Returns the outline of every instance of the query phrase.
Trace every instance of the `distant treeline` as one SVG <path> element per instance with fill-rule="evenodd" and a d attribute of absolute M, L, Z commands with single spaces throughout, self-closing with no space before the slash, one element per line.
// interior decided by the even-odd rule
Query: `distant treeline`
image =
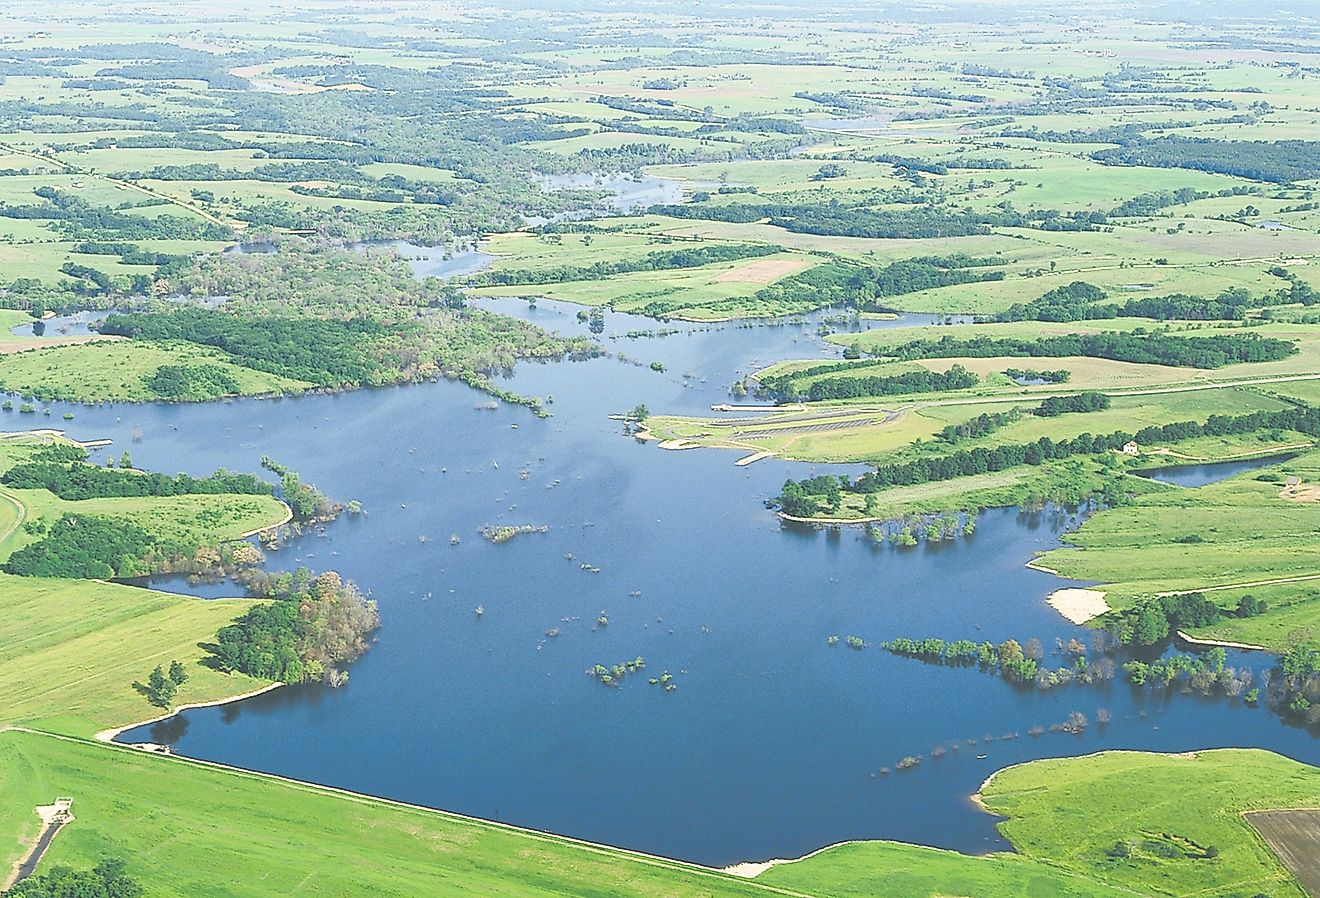
<path fill-rule="evenodd" d="M 956 254 L 948 256 L 917 257 L 874 268 L 834 258 L 797 273 L 779 279 L 761 288 L 751 297 L 704 304 L 707 311 L 754 311 L 774 315 L 832 306 L 872 310 L 884 310 L 883 298 L 956 284 L 1001 280 L 1004 272 L 985 270 L 999 263 L 995 260 Z M 638 310 L 641 315 L 661 316 L 691 301 L 687 300 L 658 300 Z"/>
<path fill-rule="evenodd" d="M 1229 288 L 1213 298 L 1184 294 L 1175 294 L 1159 297 L 1138 297 L 1121 302 L 1101 303 L 1108 295 L 1099 287 L 1080 281 L 1053 289 L 1031 302 L 1016 304 L 993 316 L 992 320 L 1000 322 L 1033 321 L 1063 322 L 1112 319 L 1122 317 L 1140 317 L 1158 320 L 1220 320 L 1231 321 L 1247 319 L 1249 310 L 1284 305 L 1312 306 L 1320 302 L 1320 295 L 1310 285 L 1281 266 L 1270 272 L 1290 282 L 1286 288 L 1256 298 L 1243 288 Z"/>
<path fill-rule="evenodd" d="M 0 217 L 35 220 L 53 220 L 64 234 L 74 240 L 99 242 L 146 239 L 173 240 L 230 240 L 233 235 L 232 229 L 193 217 L 166 215 L 149 217 L 92 205 L 78 196 L 48 187 L 38 187 L 33 194 L 47 202 L 36 204 L 14 205 L 0 202 Z"/>
<path fill-rule="evenodd" d="M 1171 135 L 1152 139 L 1138 138 L 1115 148 L 1100 150 L 1091 155 L 1104 163 L 1188 169 L 1230 175 L 1277 183 L 1287 183 L 1320 177 L 1320 142 L 1303 140 L 1263 141 L 1232 141 Z"/>
<path fill-rule="evenodd" d="M 1213 197 L 1223 197 L 1253 195 L 1261 192 L 1261 187 L 1254 185 L 1237 185 L 1214 192 L 1197 190 L 1189 187 L 1148 192 L 1129 199 L 1112 209 L 1108 215 L 1115 217 L 1130 217 L 1151 216 L 1163 209 Z"/>
<path fill-rule="evenodd" d="M 1298 353 L 1298 348 L 1288 341 L 1251 334 L 1225 334 L 1202 337 L 1186 337 L 1137 329 L 1129 332 L 1111 331 L 1030 338 L 978 336 L 964 339 L 947 336 L 936 339 L 920 339 L 876 350 L 873 355 L 908 360 L 939 358 L 1017 356 L 1026 357 L 1058 357 L 1081 356 L 1149 364 L 1210 369 L 1238 363 L 1277 361 Z"/>
<path fill-rule="evenodd" d="M 270 495 L 273 491 L 271 485 L 251 475 L 220 471 L 206 478 L 194 478 L 184 473 L 173 477 L 157 473 L 115 470 L 84 463 L 31 462 L 18 465 L 6 472 L 0 481 L 14 489 L 46 489 L 65 500 L 76 501 L 96 498 L 231 494 Z"/>
<path fill-rule="evenodd" d="M 0 476 L 0 483 L 15 489 L 45 489 L 66 500 L 77 501 L 96 498 L 170 496 L 197 494 L 225 494 L 272 495 L 273 486 L 250 474 L 231 473 L 221 470 L 207 478 L 195 478 L 183 473 L 173 477 L 157 473 L 110 469 L 87 463 L 87 452 L 80 447 L 68 445 L 54 445 L 38 450 L 29 461 L 16 465 Z"/>
<path fill-rule="evenodd" d="M 1042 417 L 1053 417 L 1068 413 L 1085 413 L 1104 410 L 1110 407 L 1110 399 L 1106 394 L 1096 391 L 1086 391 L 1079 394 L 1067 396 L 1055 396 L 1046 398 L 1035 411 L 1035 415 Z"/>
<path fill-rule="evenodd" d="M 1279 184 L 1320 177 L 1320 142 L 1301 140 L 1259 141 L 1238 141 L 1171 135 L 1149 138 L 1143 132 L 1162 127 L 1177 127 L 1177 122 L 1157 123 L 1149 122 L 1090 129 L 1075 129 L 1067 131 L 1029 129 L 1007 129 L 1001 133 L 1007 137 L 1022 137 L 1049 143 L 1112 143 L 1118 146 L 1097 150 L 1090 155 L 1099 161 L 1114 164 L 1187 169 L 1242 177 Z"/>
<path fill-rule="evenodd" d="M 1016 407 L 1006 412 L 984 413 L 960 424 L 950 424 L 943 428 L 937 436 L 942 441 L 955 444 L 967 439 L 975 439 L 989 434 L 1020 419 L 1022 415 L 1022 410 Z"/>
<path fill-rule="evenodd" d="M 146 252 L 133 243 L 121 241 L 88 241 L 77 242 L 72 248 L 72 252 L 93 255 L 117 255 L 123 264 L 160 266 L 172 264 L 187 257 L 162 253 Z"/>
<path fill-rule="evenodd" d="M 907 208 L 877 208 L 873 206 L 846 206 L 835 203 L 735 203 L 719 204 L 693 203 L 653 206 L 649 212 L 677 218 L 749 223 L 763 220 L 792 232 L 831 236 L 847 236 L 871 238 L 934 238 L 990 234 L 992 227 L 1033 227 L 1054 231 L 1088 231 L 1106 220 L 1103 212 L 1061 212 L 1057 210 L 1034 210 L 1024 213 L 1008 208 L 978 211 L 919 202 L 910 203 Z"/>
<path fill-rule="evenodd" d="M 969 388 L 979 383 L 979 378 L 960 365 L 954 365 L 945 372 L 919 370 L 890 375 L 839 377 L 823 377 L 812 382 L 804 395 L 797 387 L 798 380 L 831 370 L 839 370 L 831 365 L 824 365 L 776 377 L 761 379 L 762 392 L 780 401 L 815 401 L 947 391 Z"/>
<path fill-rule="evenodd" d="M 1003 373 L 1008 377 L 1016 381 L 1040 381 L 1046 383 L 1067 383 L 1071 378 L 1071 371 L 1064 369 L 1048 370 L 1007 368 Z"/>
<path fill-rule="evenodd" d="M 351 386 L 376 382 L 385 370 L 385 364 L 370 351 L 371 344 L 392 332 L 381 322 L 362 318 L 345 320 L 221 314 L 190 307 L 171 311 L 112 314 L 100 327 L 101 333 L 154 341 L 181 340 L 222 349 L 246 367 L 322 386 Z"/>
<path fill-rule="evenodd" d="M 510 269 L 481 272 L 467 278 L 466 282 L 472 286 L 500 286 L 546 284 L 595 280 L 627 273 L 692 268 L 718 263 L 772 255 L 783 251 L 781 247 L 765 244 L 711 244 L 650 252 L 641 257 L 601 261 L 585 266 L 566 265 L 532 269 Z"/>

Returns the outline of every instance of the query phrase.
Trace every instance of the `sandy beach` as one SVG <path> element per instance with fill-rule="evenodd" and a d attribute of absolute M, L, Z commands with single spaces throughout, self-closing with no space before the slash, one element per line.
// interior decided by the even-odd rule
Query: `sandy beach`
<path fill-rule="evenodd" d="M 1081 625 L 1111 610 L 1105 599 L 1106 593 L 1101 591 L 1077 588 L 1065 588 L 1054 591 L 1048 598 L 1047 603 L 1072 623 Z"/>

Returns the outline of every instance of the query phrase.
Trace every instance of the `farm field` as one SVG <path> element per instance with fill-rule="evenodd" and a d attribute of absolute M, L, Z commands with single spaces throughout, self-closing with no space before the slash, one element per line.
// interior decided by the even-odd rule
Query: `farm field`
<path fill-rule="evenodd" d="M 1320 891 L 1320 871 L 1316 870 L 1313 860 L 1320 849 L 1320 820 L 1315 810 L 1296 810 L 1292 811 L 1259 811 L 1246 814 L 1246 819 L 1283 861 L 1309 895 L 1313 895 Z"/>
<path fill-rule="evenodd" d="M 1312 382 L 1320 378 L 1320 346 L 1313 326 L 1270 322 L 1249 332 L 1297 344 L 1299 352 L 1280 360 L 1232 364 L 1210 369 L 1133 362 L 1094 357 L 958 356 L 903 361 L 859 360 L 815 375 L 806 371 L 820 362 L 780 363 L 755 374 L 752 382 L 788 376 L 794 389 L 805 392 L 817 381 L 851 377 L 895 377 L 919 368 L 942 373 L 957 364 L 978 377 L 978 383 L 965 389 L 789 405 L 750 416 L 686 418 L 657 415 L 647 420 L 649 429 L 657 438 L 701 445 L 769 452 L 805 461 L 878 461 L 905 457 L 918 441 L 928 442 L 947 425 L 960 425 L 979 416 L 1019 409 L 1026 414 L 999 427 L 990 435 L 964 442 L 969 447 L 1126 430 L 1133 433 L 1148 425 L 1283 408 L 1288 403 L 1275 396 L 1309 395 Z M 915 340 L 997 338 L 1030 339 L 1127 331 L 1149 326 L 1148 321 L 1122 320 L 1061 324 L 1031 322 L 894 328 L 828 338 L 863 353 L 879 355 Z M 1107 409 L 1089 414 L 1041 418 L 1030 414 L 1043 398 L 1076 394 L 1096 390 L 1110 398 Z M 1065 383 L 1020 384 L 1003 373 L 1013 369 L 1064 370 L 1071 375 Z M 1161 332 L 1191 338 L 1229 332 L 1192 325 L 1172 325 Z"/>
<path fill-rule="evenodd" d="M 1298 887 L 1281 873 L 1278 860 L 1250 829 L 1242 814 L 1247 811 L 1312 806 L 1316 792 L 1316 771 L 1293 761 L 1257 751 L 1226 750 L 1155 756 L 1124 752 L 1107 752 L 1078 759 L 1044 761 L 1000 771 L 982 788 L 982 797 L 991 808 L 1010 817 L 1002 829 L 1020 851 L 1031 857 L 1059 843 L 1061 834 L 1067 833 L 1067 848 L 1052 857 L 1060 869 L 1101 875 L 1107 882 L 1145 894 L 1191 895 L 1229 880 L 1254 894 L 1299 895 Z M 1127 859 L 1111 857 L 1108 849 L 1127 841 L 1132 849 Z M 1141 806 L 1131 804 L 1133 783 L 1140 783 Z M 1212 845 L 1216 850 L 1213 858 L 1199 857 Z M 1079 804 L 1093 804 L 1093 811 L 1080 812 Z"/>

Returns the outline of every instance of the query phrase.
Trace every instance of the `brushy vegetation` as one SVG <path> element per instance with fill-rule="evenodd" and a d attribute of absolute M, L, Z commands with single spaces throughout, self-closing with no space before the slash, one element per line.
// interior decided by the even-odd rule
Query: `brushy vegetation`
<path fill-rule="evenodd" d="M 367 636 L 381 625 L 375 602 L 366 599 L 353 584 L 342 581 L 337 573 L 329 572 L 313 577 L 309 571 L 301 569 L 291 574 L 261 575 L 252 571 L 245 579 L 252 594 L 276 600 L 253 608 L 233 624 L 221 629 L 211 650 L 223 669 L 237 671 L 252 677 L 288 683 L 323 682 L 337 686 L 348 680 L 343 667 L 355 660 L 368 649 Z"/>

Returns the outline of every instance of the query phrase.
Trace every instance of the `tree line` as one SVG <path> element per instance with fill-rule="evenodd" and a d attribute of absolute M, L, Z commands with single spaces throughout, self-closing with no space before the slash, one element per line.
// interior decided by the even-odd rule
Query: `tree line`
<path fill-rule="evenodd" d="M 33 194 L 47 202 L 34 204 L 12 204 L 0 202 L 0 218 L 53 220 L 56 227 L 72 240 L 83 241 L 158 239 L 163 240 L 230 240 L 234 234 L 230 228 L 196 218 L 167 214 L 150 217 L 94 205 L 74 194 L 49 187 L 38 187 Z"/>
<path fill-rule="evenodd" d="M 1188 169 L 1236 176 L 1275 183 L 1286 183 L 1320 177 L 1320 142 L 1303 140 L 1259 141 L 1231 141 L 1175 135 L 1170 135 L 1152 139 L 1138 137 L 1127 140 L 1118 147 L 1098 150 L 1091 157 L 1105 163 L 1125 165 Z"/>
<path fill-rule="evenodd" d="M 921 370 L 903 372 L 898 374 L 848 377 L 824 377 L 811 382 L 804 395 L 796 385 L 797 378 L 790 375 L 783 379 L 775 379 L 767 389 L 779 401 L 819 401 L 946 391 L 964 389 L 975 386 L 981 379 L 962 366 L 955 364 L 944 372 Z"/>
<path fill-rule="evenodd" d="M 1022 409 L 1015 407 L 1006 412 L 998 412 L 984 413 L 959 424 L 948 424 L 936 435 L 941 441 L 953 444 L 966 440 L 979 438 L 987 435 L 1020 419 L 1022 415 Z"/>
<path fill-rule="evenodd" d="M 1264 430 L 1290 430 L 1312 436 L 1320 436 L 1320 409 L 1304 406 L 1269 412 L 1261 411 L 1235 416 L 1212 415 L 1205 422 L 1187 421 L 1146 427 L 1134 434 L 1123 431 L 1100 435 L 1084 433 L 1070 439 L 1057 441 L 1045 436 L 1031 443 L 981 447 L 907 461 L 883 464 L 851 481 L 846 478 L 813 478 L 798 482 L 789 480 L 776 501 L 784 511 L 795 516 L 808 517 L 820 510 L 820 500 L 837 507 L 836 490 L 865 494 L 877 492 L 896 486 L 948 480 L 1025 465 L 1035 465 L 1076 455 L 1088 455 L 1117 450 L 1134 439 L 1144 444 L 1171 443 L 1199 437 L 1247 433 Z M 791 511 L 783 502 L 787 496 L 796 510 Z"/>
<path fill-rule="evenodd" d="M 39 521 L 28 524 L 28 532 L 40 535 L 42 539 L 16 550 L 4 565 L 5 572 L 21 576 L 78 579 L 102 579 L 125 578 L 149 574 L 154 570 L 156 561 L 182 547 L 166 546 L 152 534 L 132 521 L 84 515 L 65 514 L 45 528 Z"/>
<path fill-rule="evenodd" d="M 87 452 L 78 446 L 58 444 L 38 450 L 30 460 L 13 466 L 0 477 L 0 482 L 14 489 L 45 489 L 66 500 L 79 501 L 98 498 L 149 497 L 208 494 L 272 495 L 274 487 L 253 475 L 221 470 L 206 478 L 196 478 L 184 473 L 173 477 L 158 473 L 110 469 L 87 463 Z"/>
<path fill-rule="evenodd" d="M 1066 369 L 1045 370 L 1031 369 L 1007 368 L 1003 373 L 1012 380 L 1022 382 L 1039 381 L 1043 383 L 1051 383 L 1055 384 L 1068 382 L 1071 378 L 1071 372 Z"/>
<path fill-rule="evenodd" d="M 878 349 L 871 354 L 907 361 L 936 358 L 1016 356 L 1026 357 L 1056 357 L 1083 356 L 1138 363 L 1210 369 L 1238 363 L 1277 361 L 1299 353 L 1298 347 L 1289 341 L 1252 334 L 1223 334 L 1199 337 L 1188 337 L 1139 329 L 1125 332 L 1110 331 L 1029 338 L 979 336 L 963 339 L 947 336 L 936 339 L 924 338 Z"/>
<path fill-rule="evenodd" d="M 1232 610 L 1223 609 L 1199 591 L 1182 594 L 1145 598 L 1132 608 L 1110 615 L 1107 629 L 1120 644 L 1154 645 L 1169 637 L 1173 632 L 1212 625 L 1224 617 L 1250 618 L 1267 612 L 1267 601 L 1245 593 Z"/>
<path fill-rule="evenodd" d="M 1046 398 L 1035 410 L 1034 414 L 1040 417 L 1053 417 L 1068 413 L 1086 413 L 1104 410 L 1110 407 L 1110 398 L 1106 394 L 1096 391 L 1086 391 L 1079 394 L 1067 396 L 1054 396 Z"/>
<path fill-rule="evenodd" d="M 184 308 L 170 311 L 117 313 L 110 315 L 100 327 L 101 333 L 153 341 L 180 340 L 223 350 L 244 366 L 321 386 L 352 386 L 374 382 L 384 374 L 385 363 L 369 350 L 372 344 L 389 336 L 391 330 L 381 323 L 367 318 L 337 319 L 296 318 L 280 316 L 259 317 L 240 314 L 222 314 L 199 308 Z"/>
<path fill-rule="evenodd" d="M 65 865 L 54 865 L 47 872 L 24 879 L 3 893 L 6 898 L 139 898 L 143 893 L 143 886 L 125 873 L 126 863 L 118 859 L 104 859 L 90 869 L 80 871 Z"/>
<path fill-rule="evenodd" d="M 161 365 L 155 372 L 144 376 L 145 385 L 157 396 L 163 399 L 178 401 L 205 401 L 238 394 L 242 386 L 231 372 L 215 364 L 199 364 L 195 365 Z"/>
<path fill-rule="evenodd" d="M 1313 306 L 1320 301 L 1320 293 L 1286 269 L 1277 267 L 1270 272 L 1288 281 L 1288 287 L 1255 298 L 1244 288 L 1229 288 L 1212 298 L 1180 293 L 1157 297 L 1137 297 L 1122 302 L 1100 303 L 1108 295 L 1100 288 L 1080 280 L 1049 291 L 1033 301 L 1013 305 L 987 319 L 998 322 L 1035 321 L 1063 322 L 1112 319 L 1122 317 L 1139 317 L 1160 320 L 1213 320 L 1238 321 L 1246 319 L 1250 310 L 1283 305 Z"/>
<path fill-rule="evenodd" d="M 750 223 L 768 219 L 769 223 L 792 232 L 831 236 L 847 236 L 873 238 L 933 238 L 990 234 L 992 226 L 1026 226 L 1026 220 L 1021 214 L 999 210 L 985 212 L 921 203 L 906 209 L 891 209 L 821 203 L 764 202 L 715 204 L 699 203 L 660 205 L 650 208 L 650 213 L 685 219 L 702 219 L 735 223 Z"/>

